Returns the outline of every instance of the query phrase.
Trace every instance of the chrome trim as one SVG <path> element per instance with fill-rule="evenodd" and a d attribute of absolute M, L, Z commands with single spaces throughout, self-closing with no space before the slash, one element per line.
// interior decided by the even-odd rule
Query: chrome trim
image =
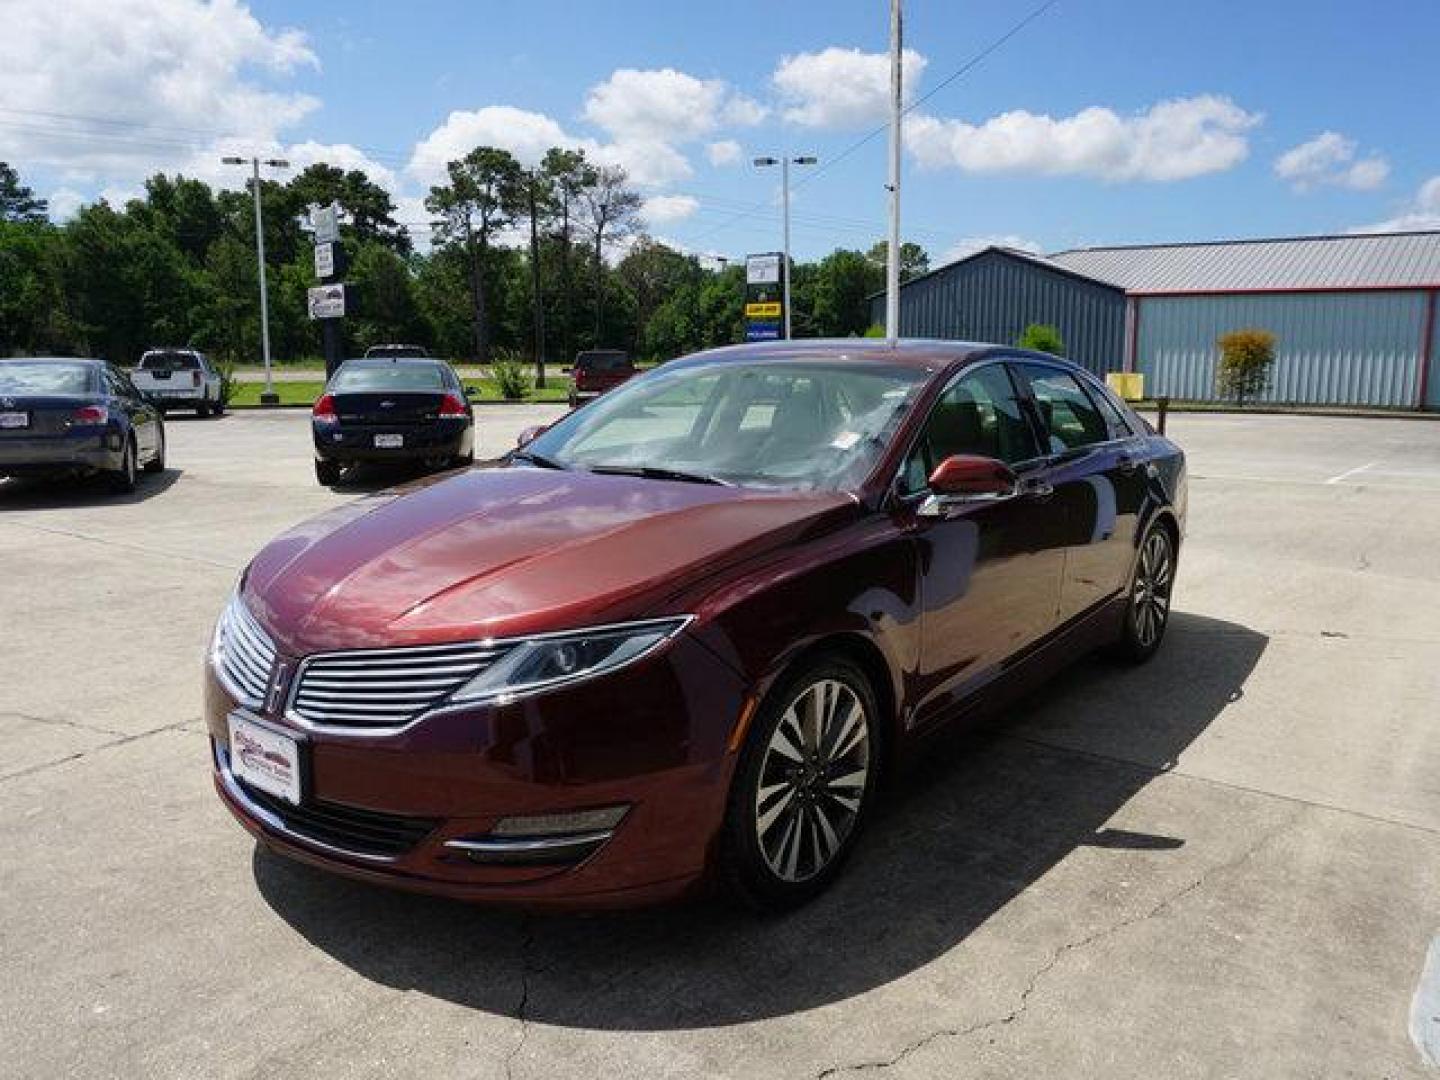
<path fill-rule="evenodd" d="M 273 641 L 236 593 L 228 602 L 217 623 L 211 655 L 212 667 L 223 686 L 237 701 L 253 709 L 262 709 L 274 674 L 278 653 Z"/>
<path fill-rule="evenodd" d="M 615 834 L 613 828 L 594 832 L 552 837 L 522 838 L 452 839 L 444 842 L 444 847 L 469 854 L 505 856 L 509 855 L 564 854 L 573 850 L 577 857 L 607 841 Z"/>
<path fill-rule="evenodd" d="M 282 819 L 250 799 L 230 769 L 228 749 L 215 745 L 215 753 L 217 770 L 226 794 L 249 815 L 269 830 L 297 843 L 330 854 L 375 864 L 392 864 L 398 861 L 396 857 L 378 855 L 354 851 L 321 841 L 291 829 Z"/>

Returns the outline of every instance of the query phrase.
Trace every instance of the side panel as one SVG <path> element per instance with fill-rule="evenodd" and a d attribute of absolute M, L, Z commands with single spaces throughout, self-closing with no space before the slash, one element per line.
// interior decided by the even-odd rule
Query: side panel
<path fill-rule="evenodd" d="M 1214 400 L 1219 336 L 1233 330 L 1254 327 L 1276 334 L 1276 358 L 1271 387 L 1258 400 L 1279 403 L 1328 404 L 1414 408 L 1418 393 L 1419 358 L 1427 298 L 1423 290 L 1386 292 L 1255 294 L 1228 296 L 1143 297 L 1138 300 L 1137 370 L 1146 375 L 1146 395 L 1196 400 Z"/>

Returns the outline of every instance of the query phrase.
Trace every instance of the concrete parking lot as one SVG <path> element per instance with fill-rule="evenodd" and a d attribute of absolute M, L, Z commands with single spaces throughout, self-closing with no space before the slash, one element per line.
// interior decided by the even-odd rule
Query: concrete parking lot
<path fill-rule="evenodd" d="M 718 904 L 587 918 L 501 913 L 354 885 L 261 853 L 214 797 L 199 712 L 201 659 L 215 615 L 249 555 L 283 527 L 358 493 L 321 490 L 311 475 L 303 412 L 170 421 L 171 471 L 127 499 L 70 486 L 0 484 L 0 1044 L 0 1074 L 21 1077 L 835 1077 L 881 1072 L 894 1077 L 1391 1077 L 1433 1075 L 1420 1046 L 1440 1055 L 1440 985 L 1421 985 L 1440 911 L 1440 424 L 1391 420 L 1178 415 L 1170 430 L 1191 456 L 1191 516 L 1168 643 L 1153 663 L 1135 671 L 1087 660 L 994 728 L 952 741 L 897 786 L 837 889 L 800 912 L 761 921 Z M 482 455 L 497 453 L 554 407 L 481 407 Z"/>

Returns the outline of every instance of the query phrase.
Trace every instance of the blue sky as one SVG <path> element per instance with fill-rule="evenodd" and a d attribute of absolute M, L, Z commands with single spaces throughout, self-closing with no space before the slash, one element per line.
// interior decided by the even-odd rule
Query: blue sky
<path fill-rule="evenodd" d="M 815 153 L 826 165 L 812 177 L 796 171 L 795 251 L 811 257 L 837 246 L 866 246 L 884 233 L 884 134 L 836 161 L 882 119 L 885 0 L 698 3 L 425 2 L 203 3 L 199 0 L 77 0 L 64 4 L 6 0 L 20 15 L 0 59 L 0 150 L 62 213 L 100 191 L 119 199 L 154 168 L 181 169 L 224 183 L 215 150 L 262 146 L 301 161 L 325 159 L 367 167 L 394 191 L 407 221 L 424 222 L 420 199 L 442 158 L 479 138 L 512 144 L 521 155 L 556 137 L 628 166 L 645 185 L 651 233 L 690 249 L 734 256 L 778 246 L 777 176 L 748 165 L 755 153 Z M 1076 245 L 1340 231 L 1362 227 L 1440 226 L 1440 147 L 1434 136 L 1440 89 L 1440 4 L 1393 0 L 1156 3 L 1127 0 L 1060 0 L 1007 44 L 910 114 L 903 231 L 939 257 L 991 238 L 1049 251 Z M 1040 1 L 908 0 L 906 45 L 917 53 L 912 86 L 922 95 L 1033 10 Z"/>

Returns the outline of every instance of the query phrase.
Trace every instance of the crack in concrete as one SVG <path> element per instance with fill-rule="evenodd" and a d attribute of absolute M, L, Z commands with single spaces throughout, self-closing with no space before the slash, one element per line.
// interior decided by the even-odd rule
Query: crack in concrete
<path fill-rule="evenodd" d="M 961 1028 L 945 1028 L 933 1031 L 906 1045 L 890 1058 L 828 1067 L 815 1074 L 815 1080 L 824 1080 L 847 1073 L 876 1072 L 892 1068 L 940 1039 L 965 1039 L 982 1032 L 1016 1023 L 1024 1017 L 1041 982 L 1069 955 L 1159 916 L 1207 884 L 1213 877 L 1236 869 L 1253 858 L 1265 847 L 1292 827 L 1305 811 L 1297 812 L 1238 855 L 1206 870 L 1188 884 L 1156 903 L 1146 911 L 1093 931 L 1054 950 L 1029 977 L 1014 1006 L 1008 1013 Z"/>
<path fill-rule="evenodd" d="M 132 735 L 126 735 L 108 742 L 51 761 L 38 764 L 10 773 L 0 775 L 0 783 L 8 782 L 61 766 L 110 749 L 126 745 L 156 735 L 181 729 L 187 725 L 199 723 L 199 718 L 190 718 Z"/>
<path fill-rule="evenodd" d="M 7 710 L 0 712 L 0 717 L 9 717 L 35 723 L 67 727 L 89 733 L 105 735 L 112 737 L 123 737 L 127 733 L 120 731 L 87 724 L 82 722 L 61 717 L 47 717 Z"/>
<path fill-rule="evenodd" d="M 514 1061 L 523 1049 L 528 1039 L 529 1025 L 527 1013 L 531 988 L 530 983 L 531 970 L 530 965 L 531 954 L 535 943 L 534 918 L 528 914 L 522 917 L 523 934 L 520 950 L 520 967 L 521 989 L 520 997 L 513 1014 L 519 1025 L 519 1037 L 504 1060 L 504 1070 L 507 1080 L 513 1078 Z"/>

